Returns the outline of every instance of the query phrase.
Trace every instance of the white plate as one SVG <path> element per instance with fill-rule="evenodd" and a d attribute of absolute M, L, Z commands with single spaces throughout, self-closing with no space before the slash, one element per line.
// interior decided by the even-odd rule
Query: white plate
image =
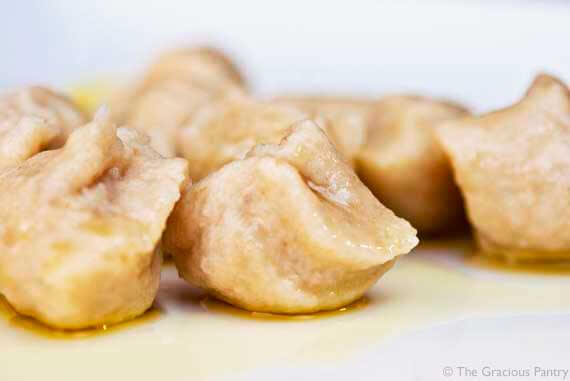
<path fill-rule="evenodd" d="M 463 366 L 482 370 L 486 366 L 518 368 L 525 367 L 567 367 L 567 344 L 570 337 L 570 278 L 566 276 L 499 272 L 465 264 L 463 250 L 419 249 L 397 263 L 367 294 L 368 302 L 343 312 L 307 318 L 289 319 L 258 318 L 211 301 L 178 279 L 173 265 L 165 266 L 157 302 L 162 312 L 134 324 L 128 324 L 93 336 L 56 339 L 22 327 L 19 319 L 11 324 L 4 319 L 0 319 L 0 341 L 2 348 L 1 380 L 35 380 L 47 375 L 62 380 L 134 379 L 141 381 L 158 379 L 181 380 L 257 379 L 288 380 L 292 377 L 308 379 L 326 375 L 328 380 L 345 380 L 347 376 L 363 379 L 379 379 L 398 375 L 398 379 L 444 380 L 443 368 Z"/>
<path fill-rule="evenodd" d="M 543 69 L 570 81 L 570 7 L 566 1 L 517 1 L 471 2 L 455 1 L 393 2 L 379 1 L 343 2 L 291 0 L 283 3 L 163 0 L 155 3 L 130 0 L 88 2 L 55 0 L 4 3 L 0 15 L 0 88 L 38 82 L 66 86 L 111 73 L 132 73 L 143 68 L 145 62 L 162 48 L 186 41 L 213 41 L 237 55 L 259 94 L 299 91 L 374 94 L 398 91 L 417 92 L 455 98 L 480 111 L 509 104 L 521 95 L 535 73 Z M 158 300 L 163 312 L 157 317 L 104 334 L 76 340 L 56 340 L 37 335 L 0 319 L 0 381 L 47 380 L 258 380 L 318 379 L 337 380 L 460 380 L 489 379 L 485 369 L 511 370 L 511 380 L 515 369 L 532 372 L 523 379 L 562 380 L 561 374 L 546 377 L 534 370 L 568 368 L 568 344 L 570 337 L 570 286 L 568 277 L 502 273 L 465 266 L 459 253 L 447 248 L 422 252 L 418 251 L 398 263 L 369 293 L 370 303 L 365 307 L 323 318 L 292 321 L 250 319 L 215 310 L 207 312 L 200 303 L 200 294 L 176 279 L 173 268 L 166 268 Z M 469 368 L 473 377 L 460 373 L 459 367 Z"/>

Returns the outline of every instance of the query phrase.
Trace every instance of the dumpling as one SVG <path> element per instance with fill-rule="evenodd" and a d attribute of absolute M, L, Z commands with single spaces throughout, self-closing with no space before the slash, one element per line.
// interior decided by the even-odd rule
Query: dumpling
<path fill-rule="evenodd" d="M 306 313 L 337 308 L 360 298 L 393 264 L 397 257 L 408 252 L 418 243 L 415 229 L 380 204 L 332 146 L 324 132 L 311 121 L 303 121 L 292 128 L 280 144 L 261 144 L 254 147 L 245 158 L 228 164 L 196 184 L 185 193 L 172 214 L 164 238 L 165 250 L 173 255 L 180 274 L 187 281 L 234 305 L 250 310 L 277 313 Z"/>
<path fill-rule="evenodd" d="M 366 143 L 356 157 L 356 170 L 361 179 L 385 206 L 393 210 L 395 214 L 407 220 L 422 234 L 436 234 L 455 229 L 464 224 L 463 204 L 459 190 L 454 182 L 450 165 L 435 137 L 435 126 L 444 121 L 466 116 L 468 112 L 462 107 L 454 104 L 416 96 L 390 96 L 382 99 L 375 106 L 370 121 Z"/>
<path fill-rule="evenodd" d="M 194 112 L 203 106 L 232 94 L 243 94 L 245 90 L 244 79 L 232 62 L 218 51 L 207 48 L 190 48 L 169 52 L 163 55 L 150 67 L 141 83 L 133 88 L 117 95 L 112 103 L 114 108 L 119 111 L 117 117 L 121 122 L 145 132 L 151 137 L 151 146 L 164 156 L 171 157 L 177 153 L 177 128 L 190 119 Z"/>
<path fill-rule="evenodd" d="M 156 249 L 168 216 L 180 196 L 180 190 L 187 177 L 187 163 L 182 159 L 164 159 L 148 147 L 147 139 L 132 130 L 123 128 L 117 130 L 105 115 L 99 115 L 95 121 L 74 131 L 63 148 L 39 153 L 19 164 L 6 168 L 0 175 L 0 292 L 19 313 L 33 317 L 49 326 L 65 329 L 77 329 L 121 322 L 141 314 L 151 306 L 157 291 L 160 273 L 161 255 Z"/>
<path fill-rule="evenodd" d="M 557 79 L 547 75 L 540 75 L 535 80 L 524 98 L 513 106 L 481 116 L 446 123 L 438 129 L 439 140 L 452 162 L 455 176 L 465 199 L 469 219 L 475 231 L 479 247 L 484 254 L 500 257 L 509 261 L 570 259 L 569 217 L 570 213 L 570 95 L 567 86 Z"/>
<path fill-rule="evenodd" d="M 365 142 L 370 115 L 373 109 L 374 101 L 367 99 L 350 98 L 327 96 L 282 96 L 273 101 L 280 104 L 288 104 L 299 108 L 309 113 L 313 118 L 318 117 L 326 118 L 329 129 L 329 137 L 333 142 L 337 148 L 352 165 L 356 155 L 360 150 Z"/>
<path fill-rule="evenodd" d="M 309 118 L 307 114 L 293 107 L 257 101 L 249 97 L 241 96 L 235 96 L 210 105 L 197 112 L 190 122 L 180 128 L 178 143 L 181 155 L 189 160 L 190 175 L 193 180 L 197 181 L 231 161 L 243 158 L 252 147 L 259 143 L 278 143 L 287 133 L 293 123 Z"/>
<path fill-rule="evenodd" d="M 83 113 L 67 98 L 48 89 L 39 87 L 30 87 L 0 97 L 0 168 L 16 164 L 43 150 L 61 147 L 73 129 L 85 123 L 86 119 Z"/>

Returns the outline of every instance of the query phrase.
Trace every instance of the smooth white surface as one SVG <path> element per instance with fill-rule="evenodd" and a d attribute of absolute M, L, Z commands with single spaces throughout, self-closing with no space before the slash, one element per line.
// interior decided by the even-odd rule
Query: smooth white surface
<path fill-rule="evenodd" d="M 290 367 L 284 366 L 280 369 L 265 369 L 231 376 L 226 379 L 236 381 L 256 379 L 277 381 L 302 380 L 405 380 L 428 381 L 461 380 L 563 380 L 563 376 L 545 377 L 541 371 L 545 369 L 558 369 L 568 371 L 566 379 L 570 378 L 567 344 L 570 340 L 570 320 L 567 315 L 525 315 L 502 317 L 471 319 L 440 325 L 403 336 L 353 357 L 352 362 L 339 362 L 333 365 L 310 367 Z M 510 376 L 500 377 L 487 375 L 492 369 L 510 371 Z M 524 374 L 518 378 L 515 372 L 527 370 L 529 377 Z M 451 368 L 451 376 L 443 375 L 446 367 Z M 469 376 L 465 368 L 469 369 Z"/>

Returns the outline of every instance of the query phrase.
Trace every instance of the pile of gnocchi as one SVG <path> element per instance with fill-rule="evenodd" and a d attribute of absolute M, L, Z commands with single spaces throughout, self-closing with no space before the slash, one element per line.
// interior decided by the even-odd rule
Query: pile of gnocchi
<path fill-rule="evenodd" d="M 419 242 L 417 236 L 446 235 L 470 225 L 481 253 L 509 262 L 570 260 L 570 237 L 567 218 L 570 208 L 570 94 L 567 85 L 549 75 L 538 75 L 523 98 L 513 106 L 484 115 L 472 115 L 466 107 L 447 101 L 411 95 L 389 95 L 374 99 L 331 96 L 283 95 L 263 100 L 253 95 L 240 71 L 228 57 L 211 48 L 195 47 L 172 51 L 160 56 L 135 83 L 114 90 L 93 115 L 64 94 L 42 87 L 24 88 L 0 98 L 0 293 L 16 311 L 54 328 L 74 330 L 113 324 L 135 318 L 151 307 L 158 291 L 163 254 L 171 256 L 182 279 L 224 301 L 250 311 L 290 314 L 309 313 L 339 308 L 360 298 L 401 256 L 410 252 Z"/>

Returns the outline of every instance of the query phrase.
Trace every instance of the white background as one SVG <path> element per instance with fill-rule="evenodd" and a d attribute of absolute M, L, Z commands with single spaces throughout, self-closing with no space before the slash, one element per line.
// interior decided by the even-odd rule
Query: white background
<path fill-rule="evenodd" d="M 236 56 L 260 93 L 270 93 L 287 91 L 336 92 L 363 94 L 379 94 L 387 92 L 418 92 L 455 98 L 481 110 L 502 106 L 518 98 L 537 71 L 545 70 L 570 80 L 570 1 L 314 1 L 225 1 L 213 0 L 193 1 L 173 0 L 147 1 L 125 0 L 74 1 L 62 0 L 5 1 L 0 11 L 0 86 L 4 87 L 39 82 L 62 86 L 111 73 L 132 75 L 134 69 L 142 69 L 149 58 L 166 47 L 189 42 L 213 42 Z"/>

